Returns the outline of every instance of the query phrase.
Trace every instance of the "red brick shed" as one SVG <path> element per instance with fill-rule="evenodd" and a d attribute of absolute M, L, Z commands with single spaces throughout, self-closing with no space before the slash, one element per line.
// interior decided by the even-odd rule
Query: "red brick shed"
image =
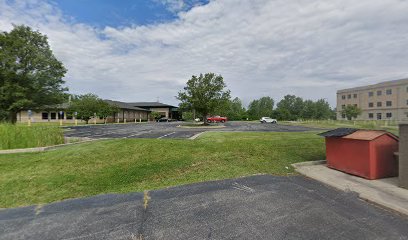
<path fill-rule="evenodd" d="M 368 179 L 375 179 L 398 176 L 398 164 L 394 157 L 394 152 L 398 152 L 398 137 L 386 131 L 368 130 L 363 130 L 347 128 L 341 128 L 337 129 L 320 134 L 320 135 L 325 137 L 326 145 L 326 152 L 327 166 L 341 171 Z"/>

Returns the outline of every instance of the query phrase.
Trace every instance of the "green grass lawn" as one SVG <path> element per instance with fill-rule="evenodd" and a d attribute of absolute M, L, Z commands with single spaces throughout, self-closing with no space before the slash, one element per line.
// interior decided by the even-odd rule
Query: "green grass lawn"
<path fill-rule="evenodd" d="M 322 128 L 331 129 L 343 127 L 350 128 L 368 129 L 381 130 L 385 130 L 393 133 L 398 135 L 398 126 L 396 122 L 392 121 L 377 121 L 373 120 L 369 121 L 358 121 L 336 120 L 316 120 L 312 121 L 284 121 L 280 122 L 281 124 L 296 125 L 304 126 L 309 127 Z"/>
<path fill-rule="evenodd" d="M 23 148 L 40 147 L 53 145 L 60 144 L 64 143 L 64 138 L 62 129 L 56 126 L 41 126 L 43 125 L 29 127 L 29 126 L 20 125 L 14 124 L 0 123 L 0 150 L 9 149 Z"/>
<path fill-rule="evenodd" d="M 109 140 L 79 144 L 48 152 L 5 155 L 0 155 L 0 208 L 14 207 L 42 203 L 46 203 L 69 198 L 81 197 L 104 193 L 116 192 L 121 193 L 146 190 L 209 180 L 223 179 L 263 173 L 281 175 L 293 174 L 291 163 L 324 159 L 324 140 L 315 133 L 220 133 L 212 132 L 203 135 L 195 140 L 143 139 L 131 139 Z"/>

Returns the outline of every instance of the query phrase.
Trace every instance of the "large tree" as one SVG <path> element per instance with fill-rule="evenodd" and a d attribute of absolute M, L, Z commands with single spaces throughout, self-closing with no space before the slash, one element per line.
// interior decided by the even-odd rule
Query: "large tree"
<path fill-rule="evenodd" d="M 277 117 L 281 120 L 296 120 L 299 118 L 301 118 L 301 114 L 304 108 L 304 103 L 303 99 L 294 95 L 286 95 L 277 105 L 276 111 Z"/>
<path fill-rule="evenodd" d="M 87 123 L 93 117 L 100 117 L 104 118 L 106 124 L 106 118 L 113 115 L 113 114 L 118 112 L 119 108 L 104 101 L 94 94 L 89 93 L 84 95 L 74 96 L 74 97 L 69 107 L 68 112 L 77 112 L 77 118 L 83 120 Z"/>
<path fill-rule="evenodd" d="M 248 107 L 248 114 L 250 115 L 251 119 L 259 119 L 262 117 L 272 117 L 273 113 L 274 101 L 272 98 L 267 96 L 268 97 L 262 97 L 259 99 L 251 101 Z"/>
<path fill-rule="evenodd" d="M 20 110 L 30 108 L 41 108 L 42 106 L 60 103 L 64 100 L 64 96 L 67 88 L 63 87 L 64 82 L 62 78 L 64 77 L 66 70 L 63 65 L 54 55 L 50 47 L 46 36 L 37 31 L 33 31 L 29 26 L 14 26 L 14 29 L 9 32 L 0 32 L 0 110 L 9 114 L 8 120 L 14 123 L 16 120 L 16 113 Z"/>
<path fill-rule="evenodd" d="M 177 99 L 181 101 L 180 106 L 181 109 L 189 109 L 194 110 L 198 113 L 201 114 L 204 120 L 204 125 L 208 124 L 206 119 L 209 114 L 214 113 L 215 110 L 221 106 L 227 105 L 230 98 L 230 90 L 226 89 L 226 85 L 221 75 L 217 75 L 213 73 L 207 73 L 205 74 L 200 74 L 198 77 L 194 76 L 188 81 L 186 86 L 183 90 L 178 93 Z"/>

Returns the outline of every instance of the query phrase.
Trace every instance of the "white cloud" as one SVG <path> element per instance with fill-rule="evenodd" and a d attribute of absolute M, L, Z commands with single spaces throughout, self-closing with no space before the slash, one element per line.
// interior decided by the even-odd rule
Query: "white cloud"
<path fill-rule="evenodd" d="M 152 0 L 154 1 L 162 4 L 170 11 L 174 13 L 178 13 L 182 11 L 185 11 L 193 7 L 197 6 L 202 5 L 201 1 L 199 0 Z"/>
<path fill-rule="evenodd" d="M 41 2 L 31 1 L 18 1 L 14 3 L 0 0 L 0 29 L 8 31 L 12 28 L 11 23 L 29 25 L 48 35 L 52 47 L 57 57 L 62 60 L 69 70 L 65 80 L 73 93 L 94 92 L 102 97 L 128 101 L 154 101 L 158 95 L 162 101 L 177 103 L 174 97 L 191 75 L 207 72 L 214 72 L 222 74 L 233 94 L 240 97 L 245 101 L 267 95 L 278 99 L 287 94 L 294 94 L 307 98 L 326 98 L 334 105 L 336 89 L 381 81 L 408 77 L 408 47 L 408 29 L 405 25 L 408 21 L 408 1 L 390 0 L 362 0 L 357 2 L 352 0 L 314 1 L 257 0 L 251 1 L 228 0 L 212 1 L 206 5 L 194 7 L 187 11 L 177 10 L 179 18 L 171 22 L 152 25 L 131 26 L 124 28 L 107 27 L 101 30 L 84 24 L 71 23 L 56 6 Z"/>

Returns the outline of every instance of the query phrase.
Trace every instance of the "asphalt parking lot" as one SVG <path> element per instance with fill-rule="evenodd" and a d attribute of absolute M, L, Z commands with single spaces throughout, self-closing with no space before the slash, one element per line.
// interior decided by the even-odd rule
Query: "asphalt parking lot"
<path fill-rule="evenodd" d="M 317 130 L 300 126 L 293 126 L 277 124 L 263 124 L 256 122 L 228 122 L 224 124 L 219 123 L 217 124 L 212 124 L 212 126 L 223 126 L 223 128 L 210 128 L 206 129 L 200 128 L 179 128 L 187 123 L 183 122 L 166 122 L 158 123 L 152 122 L 154 123 L 140 123 L 118 124 L 97 125 L 77 126 L 66 127 L 65 136 L 70 137 L 106 138 L 182 138 L 189 138 L 201 132 L 208 131 L 243 131 L 266 132 L 302 132 L 304 131 Z"/>
<path fill-rule="evenodd" d="M 120 239 L 327 239 L 408 239 L 408 218 L 383 209 L 361 200 L 354 193 L 338 191 L 312 180 L 300 176 L 284 177 L 264 175 L 243 178 L 200 183 L 141 193 L 99 195 L 88 198 L 68 200 L 43 206 L 32 206 L 21 208 L 0 210 L 0 239 Z"/>

